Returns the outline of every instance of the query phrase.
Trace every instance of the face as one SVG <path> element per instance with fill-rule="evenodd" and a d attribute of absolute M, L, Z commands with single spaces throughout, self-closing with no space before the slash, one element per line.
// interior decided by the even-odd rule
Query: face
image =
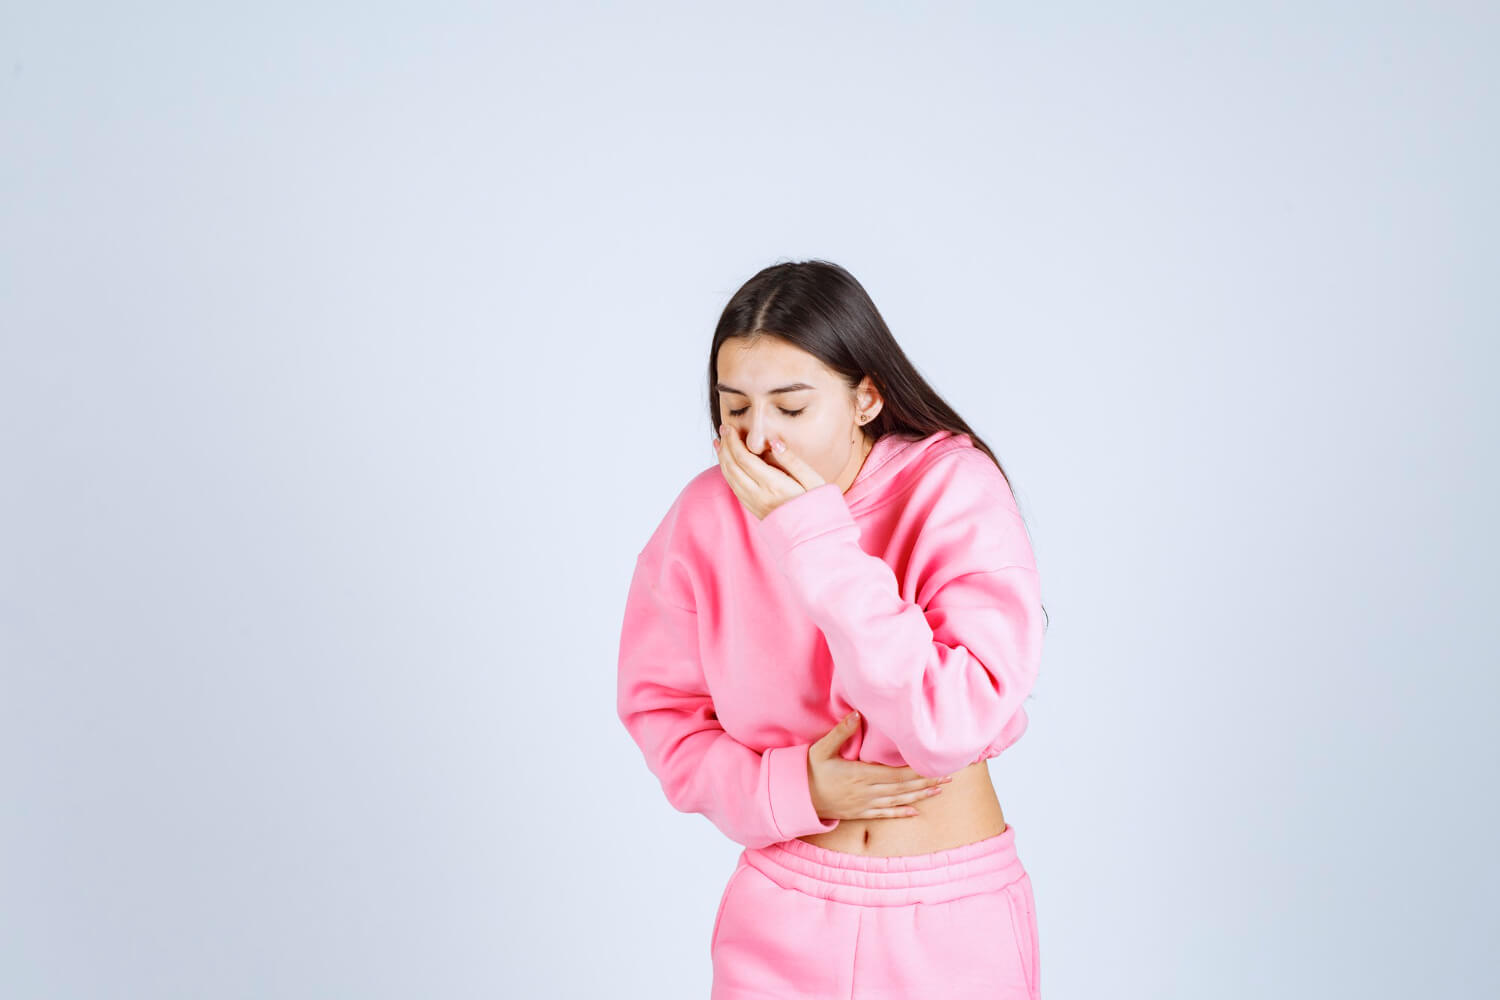
<path fill-rule="evenodd" d="M 812 355 L 776 337 L 763 335 L 751 338 L 730 337 L 721 344 L 716 361 L 720 412 L 725 424 L 739 433 L 747 449 L 778 468 L 769 445 L 773 439 L 783 440 L 828 482 L 836 482 L 846 491 L 858 473 L 869 450 L 861 428 L 878 413 L 882 404 L 878 391 L 867 376 L 852 392 L 842 378 Z M 782 393 L 774 391 L 791 385 L 799 387 Z"/>

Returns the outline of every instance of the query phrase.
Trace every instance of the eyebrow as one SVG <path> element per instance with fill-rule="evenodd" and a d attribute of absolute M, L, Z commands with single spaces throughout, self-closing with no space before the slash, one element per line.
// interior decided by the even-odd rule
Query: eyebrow
<path fill-rule="evenodd" d="M 807 390 L 816 390 L 814 386 L 799 382 L 770 390 L 768 395 L 774 395 Z M 722 383 L 716 383 L 716 387 L 719 392 L 741 395 L 748 398 L 748 394 L 736 389 L 729 387 Z"/>

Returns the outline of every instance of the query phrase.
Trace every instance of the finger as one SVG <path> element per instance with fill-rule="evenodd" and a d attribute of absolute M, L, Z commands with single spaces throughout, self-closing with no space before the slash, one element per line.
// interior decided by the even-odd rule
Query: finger
<path fill-rule="evenodd" d="M 734 460 L 746 477 L 761 491 L 760 496 L 768 497 L 785 492 L 785 486 L 796 484 L 796 480 L 785 472 L 770 464 L 760 456 L 749 450 L 736 429 L 728 428 L 728 436 L 732 439 L 729 444 Z"/>
<path fill-rule="evenodd" d="M 718 446 L 717 451 L 721 461 L 735 462 L 736 458 L 733 448 L 734 444 L 739 442 L 737 430 L 727 424 L 720 424 L 717 431 Z"/>
<path fill-rule="evenodd" d="M 888 765 L 875 762 L 860 761 L 859 763 L 866 772 L 860 776 L 869 783 L 893 782 L 926 777 L 907 765 Z"/>
<path fill-rule="evenodd" d="M 765 465 L 759 458 L 751 453 L 740 437 L 738 429 L 726 424 L 721 427 L 721 438 L 725 443 L 725 448 L 731 461 L 737 469 L 743 481 L 753 484 L 756 490 L 764 492 L 766 488 L 762 474 L 754 468 L 754 464 Z"/>
<path fill-rule="evenodd" d="M 871 806 L 878 807 L 893 807 L 902 806 L 940 794 L 943 790 L 941 786 L 922 789 L 904 794 L 883 796 L 877 799 L 871 800 Z"/>
<path fill-rule="evenodd" d="M 803 458 L 784 442 L 779 440 L 773 444 L 772 453 L 774 460 L 807 491 L 825 483 L 821 475 L 806 462 Z"/>
<path fill-rule="evenodd" d="M 743 467 L 736 459 L 733 453 L 734 444 L 730 443 L 736 432 L 730 427 L 721 438 L 720 455 L 720 466 L 725 477 L 735 491 L 748 506 L 752 502 L 760 502 L 763 490 L 746 473 Z"/>
<path fill-rule="evenodd" d="M 945 785 L 953 779 L 950 775 L 936 778 L 929 778 L 921 777 L 907 781 L 899 782 L 878 782 L 872 783 L 868 786 L 885 794 L 898 794 L 910 791 Z"/>
<path fill-rule="evenodd" d="M 734 456 L 731 441 L 735 436 L 735 431 L 726 425 L 721 425 L 719 431 L 718 446 L 716 450 L 720 466 L 726 478 L 736 483 L 744 482 L 744 478 Z"/>
<path fill-rule="evenodd" d="M 884 809 L 871 809 L 853 818 L 856 819 L 893 818 L 900 818 L 913 817 L 919 814 L 916 808 L 910 806 Z"/>
<path fill-rule="evenodd" d="M 889 782 L 909 781 L 914 779 L 935 780 L 926 775 L 922 775 L 908 765 L 887 765 L 875 762 L 859 761 L 860 766 L 867 771 L 859 777 L 867 783 L 875 784 Z M 957 771 L 952 774 L 941 776 L 945 781 L 955 778 Z"/>
<path fill-rule="evenodd" d="M 714 439 L 714 449 L 716 458 L 721 468 L 725 473 L 727 479 L 727 471 L 729 458 L 728 451 L 728 444 L 724 435 L 721 434 Z"/>
<path fill-rule="evenodd" d="M 823 736 L 813 744 L 813 748 L 830 753 L 836 752 L 848 738 L 858 725 L 859 713 L 855 711 L 851 711 L 836 725 Z"/>
<path fill-rule="evenodd" d="M 727 477 L 737 482 L 747 482 L 736 449 L 744 447 L 739 441 L 737 429 L 722 423 L 719 428 L 719 442 L 718 453 L 721 467 Z"/>

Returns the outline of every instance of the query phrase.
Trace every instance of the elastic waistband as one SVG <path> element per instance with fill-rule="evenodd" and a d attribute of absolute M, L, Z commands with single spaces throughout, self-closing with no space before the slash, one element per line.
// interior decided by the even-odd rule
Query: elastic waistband
<path fill-rule="evenodd" d="M 835 901 L 877 906 L 935 903 L 1004 887 L 1026 873 L 1015 849 L 1014 825 L 1010 823 L 1002 833 L 969 844 L 927 854 L 885 857 L 845 853 L 794 839 L 761 848 L 744 848 L 741 858 L 780 886 Z"/>

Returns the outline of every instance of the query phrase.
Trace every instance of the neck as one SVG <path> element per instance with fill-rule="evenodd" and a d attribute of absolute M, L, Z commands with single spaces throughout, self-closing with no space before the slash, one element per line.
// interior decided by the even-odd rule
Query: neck
<path fill-rule="evenodd" d="M 850 471 L 846 472 L 846 476 L 841 478 L 841 492 L 847 492 L 857 478 L 869 454 L 873 448 L 873 442 L 861 432 L 856 453 L 857 459 L 852 461 Z"/>

